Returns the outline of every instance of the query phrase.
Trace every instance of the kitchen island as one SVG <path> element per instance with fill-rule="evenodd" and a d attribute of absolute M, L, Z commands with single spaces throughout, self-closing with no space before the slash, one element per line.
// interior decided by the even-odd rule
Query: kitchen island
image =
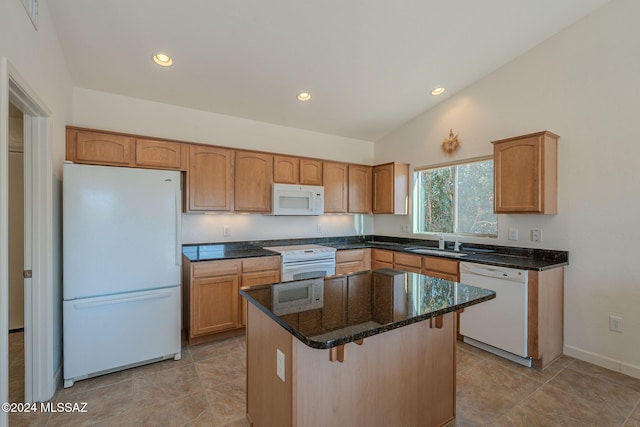
<path fill-rule="evenodd" d="M 440 426 L 455 418 L 455 311 L 495 298 L 492 291 L 419 274 L 390 269 L 382 269 L 309 280 L 261 286 L 241 290 L 241 294 L 247 301 L 247 417 L 252 426 L 321 426 L 325 425 L 410 426 Z"/>

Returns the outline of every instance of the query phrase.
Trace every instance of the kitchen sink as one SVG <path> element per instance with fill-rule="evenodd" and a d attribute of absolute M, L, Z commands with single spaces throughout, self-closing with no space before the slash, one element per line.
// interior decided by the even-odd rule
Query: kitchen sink
<path fill-rule="evenodd" d="M 419 248 L 406 248 L 408 251 L 419 254 L 434 255 L 449 257 L 457 258 L 461 258 L 468 255 L 466 253 L 451 251 L 441 250 L 437 249 Z"/>

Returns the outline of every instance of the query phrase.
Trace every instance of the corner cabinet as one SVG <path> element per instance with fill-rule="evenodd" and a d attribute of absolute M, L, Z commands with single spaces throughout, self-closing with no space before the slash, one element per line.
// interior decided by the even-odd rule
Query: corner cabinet
<path fill-rule="evenodd" d="M 535 133 L 492 142 L 494 147 L 494 169 L 495 213 L 524 213 L 557 214 L 557 146 L 558 136 L 548 131 Z"/>
<path fill-rule="evenodd" d="M 374 214 L 384 214 L 407 215 L 408 211 L 409 168 L 409 164 L 403 163 L 389 163 L 373 166 L 373 204 L 372 209 Z"/>

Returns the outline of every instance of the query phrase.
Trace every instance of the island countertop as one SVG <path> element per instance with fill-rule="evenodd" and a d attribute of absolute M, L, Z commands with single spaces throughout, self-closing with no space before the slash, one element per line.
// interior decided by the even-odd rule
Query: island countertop
<path fill-rule="evenodd" d="M 303 343 L 312 348 L 326 349 L 357 341 L 401 327 L 433 318 L 495 298 L 495 292 L 485 289 L 420 274 L 392 269 L 381 269 L 314 279 L 322 288 L 322 308 L 310 307 L 303 304 L 293 309 L 289 306 L 285 313 L 275 314 L 280 310 L 274 302 L 274 296 L 280 289 L 293 286 L 301 281 L 259 286 L 240 290 L 241 295 Z"/>

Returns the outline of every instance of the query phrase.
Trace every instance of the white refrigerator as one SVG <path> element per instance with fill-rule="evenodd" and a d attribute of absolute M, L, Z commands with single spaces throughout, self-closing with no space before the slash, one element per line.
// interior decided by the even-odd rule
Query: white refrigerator
<path fill-rule="evenodd" d="M 167 358 L 181 359 L 180 287 L 181 271 L 181 179 L 180 172 L 64 163 L 63 175 L 63 340 L 64 386 L 71 387 L 75 381 Z"/>

